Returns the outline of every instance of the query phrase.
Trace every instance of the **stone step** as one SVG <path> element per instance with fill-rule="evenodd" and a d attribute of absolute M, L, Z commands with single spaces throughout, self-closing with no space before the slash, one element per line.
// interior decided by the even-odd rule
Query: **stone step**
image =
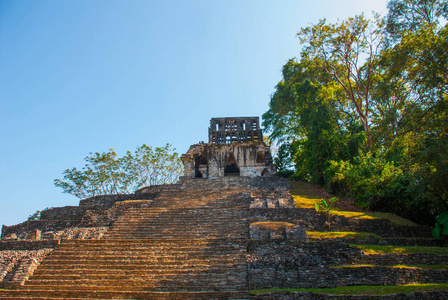
<path fill-rule="evenodd" d="M 130 226 L 142 224 L 154 224 L 167 225 L 166 222 L 170 222 L 170 226 L 176 227 L 181 226 L 185 227 L 185 223 L 192 224 L 210 224 L 222 226 L 233 224 L 235 226 L 239 224 L 234 224 L 235 218 L 238 218 L 239 221 L 243 223 L 247 222 L 248 224 L 249 219 L 242 214 L 230 214 L 226 216 L 218 216 L 211 218 L 196 216 L 181 216 L 177 215 L 173 216 L 159 216 L 151 218 L 131 219 L 127 219 L 116 221 L 112 227 L 121 226 L 129 228 Z"/>
<path fill-rule="evenodd" d="M 112 238 L 116 237 L 120 238 L 125 236 L 131 238 L 138 240 L 138 239 L 147 238 L 156 238 L 161 239 L 170 233 L 166 233 L 164 234 L 163 232 L 158 234 L 143 233 L 139 232 L 141 233 L 126 233 L 114 235 L 110 234 L 104 238 Z M 227 234 L 223 233 L 219 235 L 217 234 L 208 234 L 212 237 L 222 237 L 222 236 L 230 238 L 241 238 L 250 236 L 247 234 L 237 234 L 229 233 Z M 195 233 L 186 234 L 182 235 L 191 238 L 196 238 L 209 233 L 206 232 L 199 232 Z"/>
<path fill-rule="evenodd" d="M 389 245 L 402 246 L 415 246 L 436 247 L 444 247 L 448 246 L 448 241 L 437 240 L 431 237 L 386 237 L 382 239 L 385 241 L 384 242 Z"/>
<path fill-rule="evenodd" d="M 179 227 L 188 228 L 187 225 L 204 225 L 225 227 L 231 225 L 235 227 L 241 227 L 243 224 L 248 223 L 248 219 L 241 218 L 238 223 L 234 222 L 236 215 L 232 215 L 225 218 L 215 218 L 211 219 L 196 217 L 190 219 L 182 217 L 156 218 L 152 219 L 130 220 L 124 220 L 126 221 L 116 223 L 112 228 L 117 227 L 131 228 L 134 226 L 149 226 L 147 225 L 159 226 L 167 228 L 167 222 L 170 222 L 169 228 L 174 228 Z"/>
<path fill-rule="evenodd" d="M 228 269 L 237 269 L 242 262 L 242 260 L 232 260 L 234 261 L 216 262 L 190 262 L 192 263 L 187 262 L 183 264 L 177 263 L 166 263 L 162 261 L 158 264 L 153 264 L 141 265 L 145 262 L 121 263 L 109 264 L 78 264 L 63 268 L 62 266 L 52 265 L 50 266 L 42 265 L 35 271 L 35 275 L 53 272 L 60 273 L 66 273 L 72 271 L 72 272 L 83 273 L 102 272 L 103 270 L 112 272 L 119 273 L 134 269 L 139 272 L 147 270 L 149 273 L 158 272 L 161 270 L 171 270 L 177 272 L 188 270 L 192 270 L 196 267 L 199 271 L 215 269 L 221 270 Z M 243 267 L 239 268 L 243 270 Z"/>
<path fill-rule="evenodd" d="M 428 253 L 418 253 L 396 254 L 392 254 L 388 253 L 386 254 L 374 254 L 364 255 L 362 258 L 354 260 L 353 263 L 362 264 L 385 265 L 438 265 L 443 264 L 448 265 L 448 255 L 440 255 Z"/>
<path fill-rule="evenodd" d="M 182 232 L 191 232 L 204 230 L 215 231 L 216 233 L 230 231 L 234 231 L 239 230 L 240 233 L 245 233 L 240 231 L 250 226 L 248 221 L 246 226 L 246 224 L 233 224 L 230 222 L 225 226 L 218 223 L 209 222 L 205 223 L 195 222 L 187 222 L 167 228 L 166 223 L 144 222 L 139 222 L 135 224 L 130 223 L 132 227 L 124 226 L 116 226 L 109 229 L 107 233 L 119 231 L 134 231 L 143 230 L 147 232 L 153 233 L 157 233 L 158 230 L 167 230 L 165 231 L 173 230 L 173 233 L 179 233 L 175 230 L 182 230 Z"/>
<path fill-rule="evenodd" d="M 207 217 L 211 219 L 215 217 L 224 217 L 237 214 L 237 215 L 249 213 L 247 208 L 238 208 L 216 209 L 206 209 L 202 208 L 188 209 L 159 209 L 155 208 L 150 210 L 143 210 L 143 209 L 133 212 L 127 212 L 119 218 L 118 222 L 125 219 L 137 219 L 146 218 L 150 216 L 152 218 L 162 217 L 183 216 L 194 216 L 201 215 Z"/>
<path fill-rule="evenodd" d="M 88 253 L 56 253 L 46 258 L 45 262 L 59 262 L 62 260 L 68 261 L 95 260 L 101 261 L 124 260 L 130 260 L 132 259 L 152 261 L 162 259 L 177 261 L 188 259 L 194 259 L 198 260 L 209 259 L 214 260 L 235 259 L 235 254 L 245 254 L 246 250 L 244 248 L 229 254 L 228 249 L 222 250 L 217 249 L 216 252 L 210 249 L 207 251 L 201 251 L 199 250 L 190 252 L 168 253 L 156 253 L 149 251 L 143 251 L 145 252 L 137 251 L 115 252 L 109 250 L 104 252 L 98 251 L 92 251 Z"/>
<path fill-rule="evenodd" d="M 243 278 L 239 277 L 229 278 L 229 272 L 218 274 L 215 276 L 211 273 L 196 274 L 196 273 L 191 274 L 187 273 L 179 274 L 160 274 L 152 276 L 139 276 L 123 278 L 119 277 L 106 278 L 102 277 L 91 277 L 88 279 L 65 279 L 61 280 L 57 279 L 33 279 L 28 281 L 26 287 L 37 286 L 43 286 L 47 287 L 60 285 L 60 286 L 76 288 L 82 285 L 83 286 L 94 288 L 101 286 L 114 286 L 118 287 L 123 286 L 132 286 L 134 289 L 139 288 L 157 287 L 161 285 L 175 284 L 181 282 L 185 284 L 193 283 L 196 288 L 200 285 L 219 286 L 226 285 L 240 286 Z"/>
<path fill-rule="evenodd" d="M 249 223 L 247 219 L 240 218 L 242 223 L 236 223 L 236 225 L 234 221 L 237 216 L 233 215 L 224 219 L 214 218 L 215 219 L 197 218 L 190 219 L 184 218 L 180 218 L 177 220 L 172 220 L 176 217 L 169 218 L 157 219 L 131 220 L 127 220 L 114 224 L 112 230 L 116 228 L 125 229 L 134 229 L 134 227 L 146 227 L 150 226 L 155 228 L 156 227 L 166 228 L 168 229 L 171 228 L 175 229 L 180 227 L 186 229 L 195 229 L 189 227 L 194 226 L 211 226 L 219 228 L 225 228 L 229 226 L 236 228 L 240 228 L 246 224 L 244 223 Z M 169 228 L 167 228 L 167 224 L 169 221 Z"/>
<path fill-rule="evenodd" d="M 70 255 L 74 257 L 89 256 L 98 255 L 111 256 L 116 255 L 120 256 L 127 255 L 138 255 L 152 257 L 159 255 L 165 255 L 173 257 L 180 257 L 185 256 L 192 257 L 192 255 L 219 255 L 226 254 L 230 251 L 238 252 L 245 251 L 245 247 L 223 247 L 218 246 L 212 247 L 194 249 L 190 248 L 181 248 L 163 247 L 157 248 L 153 247 L 140 249 L 136 248 L 112 249 L 109 247 L 93 247 L 89 248 L 87 247 L 82 249 L 84 253 L 74 250 L 67 249 L 57 250 L 47 257 L 51 259 L 54 257 L 60 257 L 66 255 Z"/>
<path fill-rule="evenodd" d="M 330 268 L 319 272 L 313 276 L 309 276 L 309 272 L 306 270 L 300 271 L 296 274 L 302 278 L 308 273 L 308 277 L 302 283 L 308 282 L 308 287 L 315 287 L 315 281 L 323 276 L 330 281 L 334 280 L 334 287 L 341 286 L 368 285 L 400 285 L 410 283 L 418 283 L 422 284 L 429 283 L 446 283 L 448 276 L 448 270 L 421 269 L 417 268 L 398 268 L 375 266 L 370 266 L 362 267 L 358 267 Z"/>
<path fill-rule="evenodd" d="M 72 270 L 72 272 L 48 272 L 51 270 L 46 270 L 41 272 L 37 272 L 28 282 L 31 282 L 43 280 L 58 280 L 62 281 L 66 280 L 85 279 L 91 280 L 100 279 L 120 279 L 143 278 L 150 280 L 161 277 L 186 276 L 196 275 L 207 276 L 215 274 L 217 278 L 225 274 L 224 278 L 228 278 L 228 270 L 224 272 L 222 269 L 216 266 L 212 268 L 195 268 L 193 266 L 177 272 L 174 272 L 177 270 L 169 269 L 165 270 L 161 268 L 153 268 L 152 270 L 138 269 L 129 271 L 124 269 L 112 269 L 84 270 Z M 245 268 L 236 266 L 232 270 L 232 272 L 243 272 Z"/>
<path fill-rule="evenodd" d="M 75 255 L 71 256 L 65 255 L 58 255 L 50 257 L 45 260 L 45 264 L 55 264 L 59 263 L 63 260 L 65 263 L 88 262 L 102 262 L 129 261 L 155 262 L 162 260 L 166 263 L 171 261 L 174 262 L 181 262 L 187 259 L 191 261 L 221 261 L 237 259 L 236 255 L 239 254 L 244 255 L 245 251 L 241 250 L 241 251 L 230 254 L 226 252 L 205 254 L 199 253 L 196 255 L 156 255 L 152 254 L 144 255 L 134 255 L 136 254 L 124 255 L 115 254 L 107 255 L 102 254 L 94 255 Z"/>
<path fill-rule="evenodd" d="M 129 264 L 118 263 L 116 264 L 82 264 L 74 265 L 70 267 L 62 268 L 62 266 L 44 266 L 38 271 L 36 271 L 35 275 L 42 274 L 48 274 L 53 272 L 58 273 L 66 273 L 71 274 L 74 272 L 82 272 L 87 273 L 90 269 L 89 273 L 94 273 L 103 270 L 111 270 L 111 272 L 119 272 L 115 270 L 121 270 L 125 271 L 129 270 L 142 271 L 147 270 L 147 272 L 152 274 L 161 270 L 169 270 L 173 272 L 182 272 L 189 271 L 193 272 L 195 268 L 200 272 L 206 270 L 217 269 L 218 271 L 224 269 L 223 265 L 224 263 L 231 266 L 236 266 L 242 263 L 239 261 L 232 262 L 209 263 L 173 264 L 164 264 L 164 263 L 149 265 L 142 265 L 137 263 Z"/>
<path fill-rule="evenodd" d="M 76 270 L 113 270 L 117 269 L 128 270 L 148 270 L 148 272 L 155 270 L 177 270 L 181 271 L 185 269 L 194 269 L 195 265 L 198 270 L 203 269 L 211 269 L 219 265 L 223 270 L 223 264 L 227 264 L 234 265 L 241 264 L 241 260 L 234 260 L 236 261 L 204 262 L 191 262 L 181 263 L 177 262 L 173 263 L 169 263 L 162 261 L 158 263 L 151 264 L 139 261 L 137 262 L 131 262 L 127 264 L 122 262 L 114 263 L 96 263 L 74 264 L 70 266 L 62 266 L 57 264 L 49 265 L 46 264 L 42 266 L 36 274 L 49 271 L 58 273 L 70 271 L 74 272 Z"/>
<path fill-rule="evenodd" d="M 249 299 L 249 293 L 240 291 L 224 290 L 220 291 L 206 290 L 196 292 L 194 291 L 145 291 L 141 292 L 129 291 L 74 291 L 61 289 L 50 291 L 39 289 L 28 290 L 24 289 L 22 290 L 0 291 L 0 299 L 53 299 L 140 299 L 221 299 Z"/>
<path fill-rule="evenodd" d="M 198 244 L 194 244 L 188 245 L 179 243 L 177 248 L 176 244 L 171 242 L 167 244 L 155 245 L 138 244 L 138 241 L 130 240 L 130 242 L 125 244 L 113 244 L 115 243 L 85 245 L 73 246 L 74 248 L 68 246 L 59 248 L 51 254 L 54 255 L 65 252 L 68 253 L 75 253 L 79 250 L 96 251 L 104 251 L 108 253 L 115 253 L 132 252 L 145 253 L 153 251 L 156 252 L 170 251 L 170 253 L 175 253 L 190 252 L 194 253 L 233 250 L 241 249 L 245 248 L 246 244 L 224 244 L 220 243 Z M 164 239 L 158 239 L 162 243 Z"/>
<path fill-rule="evenodd" d="M 210 289 L 214 289 L 218 290 L 222 289 L 239 290 L 247 288 L 243 284 L 239 283 L 243 280 L 235 280 L 235 282 L 230 282 L 224 278 L 219 278 L 215 281 L 206 280 L 212 276 L 208 275 L 207 278 L 188 278 L 186 276 L 169 279 L 163 279 L 155 281 L 135 280 L 134 281 L 130 280 L 124 282 L 120 280 L 114 281 L 109 281 L 95 280 L 95 282 L 86 283 L 82 283 L 66 281 L 61 281 L 47 282 L 43 281 L 39 282 L 30 282 L 27 284 L 27 288 L 34 288 L 45 287 L 46 290 L 56 290 L 60 289 L 76 291 L 131 291 L 163 291 L 176 290 L 199 291 Z"/>
<path fill-rule="evenodd" d="M 168 238 L 164 239 L 141 239 L 138 243 L 133 239 L 95 240 L 66 240 L 62 241 L 58 249 L 67 248 L 79 247 L 88 246 L 109 246 L 111 245 L 116 246 L 125 245 L 123 246 L 133 245 L 139 247 L 158 246 L 165 245 L 169 246 L 171 245 L 182 246 L 187 245 L 193 247 L 193 245 L 203 245 L 207 246 L 220 244 L 225 245 L 245 245 L 247 241 L 246 239 L 211 238 L 189 239 L 171 239 Z"/>
<path fill-rule="evenodd" d="M 220 224 L 223 226 L 227 224 L 231 219 L 232 221 L 236 220 L 231 218 L 240 217 L 239 221 L 245 222 L 249 218 L 244 218 L 245 212 L 239 213 L 241 214 L 234 213 L 223 215 L 218 215 L 211 217 L 203 217 L 200 215 L 195 216 L 189 215 L 183 215 L 175 214 L 171 216 L 169 215 L 165 215 L 149 216 L 138 218 L 128 218 L 117 221 L 114 223 L 114 227 L 119 225 L 123 226 L 127 225 L 128 226 L 134 223 L 140 223 L 142 222 L 158 224 L 165 222 L 169 220 L 173 222 L 169 224 L 173 226 L 186 223 L 187 222 L 191 222 L 189 223 L 197 222 L 202 224 L 207 223 Z"/>

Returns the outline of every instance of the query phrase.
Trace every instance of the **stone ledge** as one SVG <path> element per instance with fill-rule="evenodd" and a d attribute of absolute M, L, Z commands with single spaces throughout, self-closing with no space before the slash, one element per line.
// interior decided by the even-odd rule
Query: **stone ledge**
<path fill-rule="evenodd" d="M 261 295 L 252 295 L 250 299 L 257 300 L 294 300 L 298 299 L 305 300 L 338 299 L 342 300 L 345 299 L 349 300 L 368 299 L 377 300 L 388 299 L 397 300 L 432 299 L 439 300 L 448 299 L 448 291 L 432 291 L 424 292 L 400 293 L 389 295 L 333 295 L 317 294 L 310 292 L 301 292 L 279 291 Z"/>
<path fill-rule="evenodd" d="M 60 240 L 47 240 L 45 241 L 1 241 L 0 244 L 0 250 L 37 250 L 44 249 L 53 248 L 60 244 Z"/>

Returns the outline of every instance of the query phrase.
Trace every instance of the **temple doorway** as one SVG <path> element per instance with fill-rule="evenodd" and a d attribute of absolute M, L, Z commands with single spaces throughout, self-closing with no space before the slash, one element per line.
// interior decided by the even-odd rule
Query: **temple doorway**
<path fill-rule="evenodd" d="M 240 174 L 240 170 L 238 166 L 235 158 L 233 153 L 230 153 L 226 166 L 224 172 L 224 176 L 239 176 Z"/>
<path fill-rule="evenodd" d="M 205 155 L 203 153 L 195 158 L 195 178 L 206 178 L 208 174 L 208 161 Z"/>

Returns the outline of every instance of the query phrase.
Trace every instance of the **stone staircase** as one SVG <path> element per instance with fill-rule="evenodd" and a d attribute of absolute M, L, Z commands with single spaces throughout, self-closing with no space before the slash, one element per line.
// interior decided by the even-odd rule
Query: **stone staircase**
<path fill-rule="evenodd" d="M 173 191 L 162 191 L 147 208 L 130 208 L 115 222 L 101 240 L 75 240 L 65 241 L 46 258 L 25 285 L 15 290 L 0 291 L 0 299 L 249 299 L 246 264 L 247 242 L 249 231 L 249 215 L 250 193 L 247 189 L 234 187 L 219 190 L 212 189 L 217 183 L 212 181 L 210 189 L 195 190 L 191 185 L 183 190 Z"/>

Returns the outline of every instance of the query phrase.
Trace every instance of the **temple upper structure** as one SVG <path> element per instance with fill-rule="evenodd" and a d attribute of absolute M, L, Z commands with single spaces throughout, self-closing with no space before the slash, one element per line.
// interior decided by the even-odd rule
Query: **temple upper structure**
<path fill-rule="evenodd" d="M 188 178 L 217 178 L 227 176 L 243 176 L 247 177 L 268 176 L 276 173 L 275 166 L 272 161 L 270 149 L 263 141 L 262 132 L 259 126 L 259 117 L 235 117 L 233 118 L 212 118 L 210 122 L 209 133 L 209 143 L 201 143 L 190 146 L 189 150 L 181 157 L 184 167 L 184 176 Z"/>
<path fill-rule="evenodd" d="M 210 122 L 209 133 L 209 143 L 216 144 L 229 144 L 235 142 L 261 142 L 263 141 L 261 128 L 260 130 L 259 125 L 259 117 L 237 117 L 233 118 L 212 118 Z"/>

